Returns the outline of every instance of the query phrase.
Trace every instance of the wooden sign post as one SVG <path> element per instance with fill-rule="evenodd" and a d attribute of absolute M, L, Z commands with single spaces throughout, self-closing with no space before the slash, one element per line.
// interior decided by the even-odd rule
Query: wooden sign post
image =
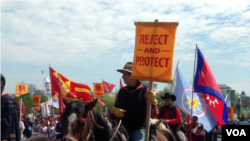
<path fill-rule="evenodd" d="M 176 30 L 179 22 L 159 22 L 156 19 L 155 22 L 135 22 L 136 28 L 136 33 L 135 46 L 133 64 L 132 73 L 131 78 L 133 79 L 150 81 L 149 86 L 149 91 L 151 91 L 153 87 L 153 81 L 159 82 L 172 83 L 172 76 L 173 62 L 174 52 L 175 38 Z M 151 101 L 148 101 L 147 110 L 146 128 L 145 135 L 145 141 L 148 141 L 149 137 L 149 123 L 151 115 Z"/>

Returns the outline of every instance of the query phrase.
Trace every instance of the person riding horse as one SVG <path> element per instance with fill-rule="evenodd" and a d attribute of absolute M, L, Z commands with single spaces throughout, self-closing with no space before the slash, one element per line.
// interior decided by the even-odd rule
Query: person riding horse
<path fill-rule="evenodd" d="M 176 136 L 178 141 L 184 141 L 181 134 L 180 127 L 182 120 L 181 114 L 180 110 L 176 107 L 172 105 L 172 102 L 176 100 L 176 96 L 169 93 L 165 93 L 164 97 L 161 96 L 162 100 L 164 100 L 165 106 L 164 106 L 161 108 L 159 108 L 159 115 L 157 117 L 158 119 L 162 119 L 162 121 L 165 125 L 168 124 L 173 131 L 175 135 Z"/>
<path fill-rule="evenodd" d="M 131 141 L 144 141 L 145 139 L 146 114 L 147 102 L 149 99 L 152 103 L 151 117 L 155 117 L 157 116 L 159 112 L 156 106 L 154 105 L 157 105 L 157 101 L 155 98 L 155 94 L 152 90 L 150 92 L 148 87 L 143 85 L 140 81 L 135 79 L 131 79 L 132 69 L 133 62 L 127 62 L 124 67 L 123 69 L 118 69 L 117 71 L 123 74 L 122 79 L 123 77 L 124 83 L 128 85 L 120 89 L 116 97 L 115 104 L 111 109 L 110 113 L 109 114 L 111 120 L 116 120 L 114 119 L 118 118 L 118 120 L 122 120 L 122 123 L 126 129 L 129 135 Z"/>

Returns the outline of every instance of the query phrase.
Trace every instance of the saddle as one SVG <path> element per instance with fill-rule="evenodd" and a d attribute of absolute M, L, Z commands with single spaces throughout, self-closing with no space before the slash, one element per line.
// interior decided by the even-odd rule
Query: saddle
<path fill-rule="evenodd" d="M 114 137 L 113 141 L 119 140 L 120 141 L 129 141 L 129 135 L 126 129 L 123 124 L 121 124 L 117 132 L 117 134 L 119 138 L 120 139 L 115 139 Z M 117 125 L 112 129 L 110 130 L 114 132 L 112 133 L 114 133 L 118 125 Z"/>
<path fill-rule="evenodd" d="M 117 132 L 117 134 L 119 137 L 121 141 L 128 141 L 130 140 L 129 135 L 126 129 L 123 124 L 121 124 Z M 152 141 L 159 141 L 156 137 L 156 132 L 157 128 L 155 124 L 150 123 L 149 140 Z M 115 132 L 116 127 L 117 129 L 117 124 L 113 129 L 110 130 L 114 132 Z M 113 139 L 114 141 L 117 139 Z"/>

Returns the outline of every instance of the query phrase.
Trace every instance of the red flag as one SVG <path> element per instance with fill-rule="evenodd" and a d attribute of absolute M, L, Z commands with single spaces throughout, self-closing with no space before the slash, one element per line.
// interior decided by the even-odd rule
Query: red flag
<path fill-rule="evenodd" d="M 22 114 L 25 115 L 26 108 L 24 103 L 21 105 L 23 105 L 22 108 Z M 18 106 L 20 110 L 20 97 L 19 99 Z"/>
<path fill-rule="evenodd" d="M 70 99 L 77 99 L 81 101 L 89 101 L 89 96 L 90 90 L 91 90 L 89 86 L 84 84 L 74 82 L 70 80 L 54 70 L 50 67 L 50 71 L 51 87 L 52 96 L 54 97 L 58 97 L 57 82 L 60 81 L 61 83 L 61 88 L 63 96 L 65 96 Z M 58 75 L 60 79 L 58 81 Z"/>
<path fill-rule="evenodd" d="M 104 103 L 98 99 L 98 103 L 102 104 L 101 105 L 101 106 L 105 106 L 105 103 Z M 96 98 L 95 97 L 91 95 L 94 101 Z"/>
<path fill-rule="evenodd" d="M 59 104 L 59 109 L 60 117 L 61 117 L 65 108 L 65 106 L 62 99 L 63 94 L 61 89 L 61 85 L 59 80 L 59 76 L 58 78 L 58 90 Z"/>
<path fill-rule="evenodd" d="M 105 81 L 103 81 L 104 93 L 111 93 L 113 89 L 116 85 L 115 85 L 111 83 L 109 83 Z"/>
<path fill-rule="evenodd" d="M 123 88 L 123 85 L 121 79 L 120 80 L 120 88 Z"/>
<path fill-rule="evenodd" d="M 187 124 L 191 124 L 191 119 L 190 115 L 187 115 L 184 120 Z"/>

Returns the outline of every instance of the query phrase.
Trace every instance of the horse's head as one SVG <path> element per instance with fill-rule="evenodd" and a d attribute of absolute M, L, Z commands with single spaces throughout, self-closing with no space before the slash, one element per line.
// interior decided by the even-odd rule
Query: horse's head
<path fill-rule="evenodd" d="M 62 131 L 62 136 L 65 138 L 62 140 L 68 140 L 75 141 L 73 140 L 81 141 L 88 136 L 90 136 L 90 124 L 93 126 L 92 122 L 90 123 L 91 113 L 92 110 L 95 106 L 97 102 L 97 99 L 93 101 L 86 103 L 88 102 L 74 101 L 70 102 L 66 97 L 63 97 L 63 101 L 66 107 L 64 112 L 61 118 L 61 123 L 63 128 Z M 93 113 L 92 116 L 93 118 Z"/>
<path fill-rule="evenodd" d="M 154 123 L 156 125 L 157 129 L 164 129 L 165 131 L 166 127 L 162 122 L 162 119 L 150 119 L 150 122 Z"/>

